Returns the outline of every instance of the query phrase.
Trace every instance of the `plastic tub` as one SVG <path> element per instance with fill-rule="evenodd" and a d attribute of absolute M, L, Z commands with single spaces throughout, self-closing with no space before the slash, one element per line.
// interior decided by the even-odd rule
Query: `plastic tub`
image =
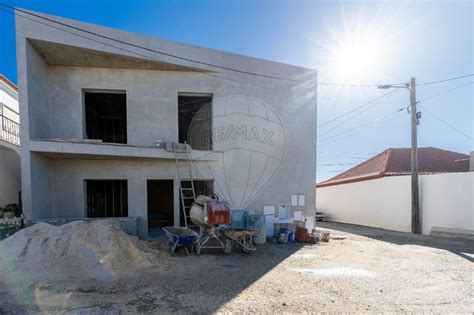
<path fill-rule="evenodd" d="M 248 216 L 248 211 L 244 209 L 231 209 L 231 224 L 232 228 L 239 230 L 240 229 L 246 229 L 247 218 Z"/>

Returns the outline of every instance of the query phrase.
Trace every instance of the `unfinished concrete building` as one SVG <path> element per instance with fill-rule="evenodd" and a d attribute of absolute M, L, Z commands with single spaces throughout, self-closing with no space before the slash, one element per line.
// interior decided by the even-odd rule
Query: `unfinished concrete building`
<path fill-rule="evenodd" d="M 138 217 L 140 237 L 147 238 L 148 228 L 154 226 L 183 224 L 178 180 L 191 180 L 185 176 L 177 177 L 175 155 L 164 148 L 163 143 L 177 142 L 189 144 L 192 149 L 189 155 L 197 194 L 216 194 L 236 208 L 249 208 L 261 213 L 266 205 L 291 204 L 291 197 L 297 195 L 301 201 L 292 208 L 314 217 L 315 207 L 316 139 L 316 74 L 314 70 L 153 38 L 34 12 L 36 16 L 16 17 L 18 67 L 22 129 L 21 138 L 23 206 L 26 216 L 34 220 L 61 218 Z"/>

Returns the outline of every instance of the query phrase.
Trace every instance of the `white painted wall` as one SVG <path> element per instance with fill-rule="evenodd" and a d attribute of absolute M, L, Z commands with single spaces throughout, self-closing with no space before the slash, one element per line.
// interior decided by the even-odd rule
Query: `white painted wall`
<path fill-rule="evenodd" d="M 19 196 L 19 192 L 21 189 L 21 181 L 20 158 L 17 146 L 2 139 L 2 131 L 0 134 L 0 207 L 13 203 L 18 203 Z M 19 113 L 18 94 L 8 85 L 1 80 L 0 81 L 0 114 L 19 124 Z M 3 118 L 0 122 L 0 131 L 3 129 Z"/>
<path fill-rule="evenodd" d="M 410 178 L 406 176 L 399 176 L 395 177 L 389 177 L 340 185 L 318 188 L 316 192 L 316 208 L 327 216 L 327 220 L 331 221 L 363 225 L 399 231 L 409 232 L 411 228 L 410 219 Z"/>
<path fill-rule="evenodd" d="M 19 123 L 19 112 L 18 95 L 16 91 L 14 91 L 7 85 L 2 81 L 0 81 L 0 105 L 1 109 L 0 112 L 3 112 L 4 116 L 18 123 Z"/>
<path fill-rule="evenodd" d="M 420 187 L 420 198 L 422 225 L 422 230 L 423 234 L 429 234 L 433 226 L 437 226 L 451 228 L 474 230 L 474 172 L 466 173 L 453 173 L 421 176 Z"/>
<path fill-rule="evenodd" d="M 316 192 L 316 208 L 327 216 L 327 220 L 375 227 L 405 232 L 410 232 L 411 228 L 410 176 L 395 176 L 359 182 L 318 188 Z M 429 234 L 433 226 L 474 230 L 474 206 L 473 202 L 474 188 L 474 172 L 467 173 L 457 173 L 424 175 L 420 176 L 420 203 L 423 234 Z"/>
<path fill-rule="evenodd" d="M 21 182 L 20 159 L 18 152 L 1 145 L 1 139 L 0 141 L 0 207 L 3 207 L 8 204 L 14 203 L 18 203 L 19 199 L 19 192 L 21 189 Z"/>

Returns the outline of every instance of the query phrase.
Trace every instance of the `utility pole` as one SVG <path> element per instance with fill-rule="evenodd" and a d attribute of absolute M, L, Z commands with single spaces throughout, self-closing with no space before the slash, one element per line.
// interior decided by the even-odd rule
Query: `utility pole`
<path fill-rule="evenodd" d="M 411 119 L 411 218 L 411 232 L 416 234 L 420 234 L 420 222 L 419 199 L 419 187 L 418 164 L 417 137 L 417 128 L 419 116 L 416 106 L 417 105 L 416 96 L 416 81 L 414 77 L 411 79 L 409 91 L 410 91 Z"/>
<path fill-rule="evenodd" d="M 402 88 L 409 89 L 410 95 L 411 130 L 411 232 L 415 234 L 420 234 L 421 232 L 419 198 L 418 154 L 417 147 L 417 126 L 421 117 L 421 113 L 418 113 L 416 107 L 417 103 L 416 98 L 416 81 L 414 76 L 409 83 L 402 85 L 382 85 L 378 86 L 379 89 Z"/>

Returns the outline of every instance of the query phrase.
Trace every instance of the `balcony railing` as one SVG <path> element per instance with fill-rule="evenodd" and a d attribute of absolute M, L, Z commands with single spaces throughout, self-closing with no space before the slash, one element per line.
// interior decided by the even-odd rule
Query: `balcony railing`
<path fill-rule="evenodd" d="M 0 139 L 4 140 L 8 142 L 16 145 L 20 145 L 20 135 L 19 137 L 20 131 L 19 124 L 12 120 L 2 115 L 0 115 Z"/>

